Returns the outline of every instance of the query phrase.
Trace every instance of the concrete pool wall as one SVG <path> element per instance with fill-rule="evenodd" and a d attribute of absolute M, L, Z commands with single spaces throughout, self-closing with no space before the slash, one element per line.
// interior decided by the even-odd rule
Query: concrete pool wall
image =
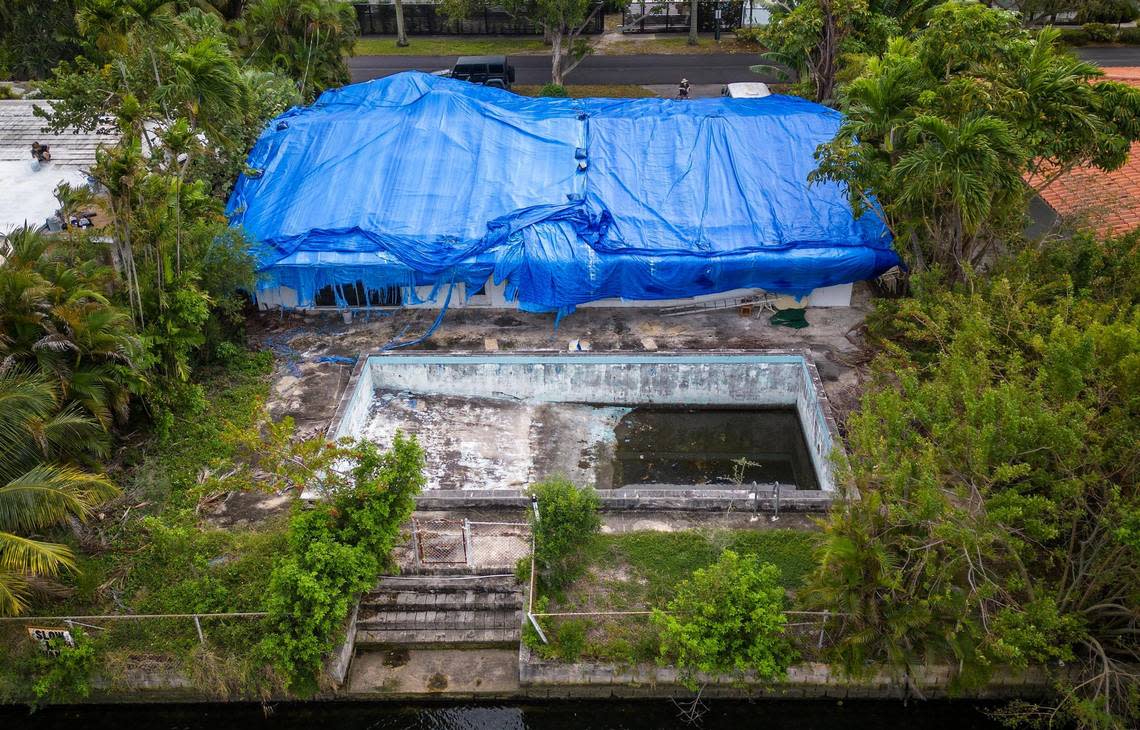
<path fill-rule="evenodd" d="M 360 358 L 328 436 L 366 438 L 369 419 L 376 419 L 376 394 L 395 392 L 456 398 L 497 399 L 534 404 L 588 404 L 594 406 L 644 406 L 648 405 L 723 406 L 738 408 L 790 407 L 796 411 L 821 490 L 780 489 L 787 508 L 819 509 L 829 502 L 836 488 L 831 455 L 839 443 L 827 401 L 809 353 L 764 351 L 705 354 L 642 353 L 504 354 L 385 354 Z M 602 492 L 610 506 L 639 507 L 668 496 L 669 506 L 712 506 L 730 504 L 761 509 L 761 502 L 775 500 L 774 491 L 753 488 L 708 490 L 690 485 L 651 485 L 647 488 L 623 487 Z M 521 502 L 522 489 L 465 489 L 431 490 L 420 497 L 421 506 L 458 506 L 464 502 L 484 504 Z"/>

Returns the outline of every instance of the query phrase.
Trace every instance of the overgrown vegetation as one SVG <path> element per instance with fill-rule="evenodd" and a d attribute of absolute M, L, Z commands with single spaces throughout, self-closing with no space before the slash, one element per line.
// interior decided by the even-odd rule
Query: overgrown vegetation
<path fill-rule="evenodd" d="M 688 530 L 673 532 L 642 531 L 616 534 L 598 534 L 580 544 L 577 551 L 581 565 L 577 578 L 560 589 L 540 590 L 536 612 L 578 612 L 599 614 L 565 618 L 547 617 L 540 619 L 551 643 L 545 646 L 531 631 L 524 637 L 539 655 L 570 661 L 585 659 L 629 664 L 659 660 L 661 647 L 660 627 L 646 614 L 654 609 L 665 609 L 676 596 L 678 588 L 698 570 L 710 568 L 727 549 L 744 559 L 775 565 L 778 571 L 778 584 L 793 595 L 815 565 L 813 554 L 819 536 L 815 532 L 781 530 Z M 645 613 L 628 615 L 599 615 L 605 612 L 632 612 Z"/>
<path fill-rule="evenodd" d="M 651 618 L 661 631 L 660 658 L 678 668 L 683 682 L 693 690 L 701 683 L 698 673 L 742 676 L 751 672 L 757 679 L 777 679 L 783 677 L 796 654 L 784 635 L 785 615 L 785 588 L 779 583 L 780 571 L 775 565 L 725 550 L 713 565 L 698 569 L 677 587 L 676 594 L 665 610 L 655 609 Z"/>
<path fill-rule="evenodd" d="M 248 355 L 239 351 L 227 363 L 201 369 L 202 381 L 187 384 L 195 405 L 178 412 L 167 434 L 129 444 L 112 474 L 125 493 L 118 501 L 101 506 L 88 525 L 57 535 L 76 556 L 76 569 L 33 595 L 30 612 L 41 615 L 158 614 L 265 610 L 265 593 L 275 560 L 285 547 L 283 518 L 269 519 L 252 526 L 224 529 L 201 520 L 202 507 L 223 494 L 269 486 L 254 478 L 263 468 L 275 471 L 273 454 L 293 452 L 284 436 L 289 424 L 285 423 L 261 437 L 272 357 L 267 353 Z M 89 686 L 94 674 L 113 686 L 127 687 L 134 670 L 175 671 L 191 678 L 201 690 L 221 696 L 259 696 L 279 684 L 270 668 L 247 654 L 263 632 L 258 618 L 202 621 L 208 642 L 202 646 L 189 619 L 156 619 L 100 623 L 102 630 L 92 630 L 87 637 L 95 658 L 84 678 Z M 67 692 L 33 693 L 35 687 L 54 687 L 53 660 L 41 656 L 18 624 L 5 624 L 0 672 L 0 698 L 9 701 L 65 701 Z"/>
<path fill-rule="evenodd" d="M 537 576 L 545 587 L 557 589 L 572 581 L 582 568 L 580 546 L 600 530 L 599 499 L 594 489 L 579 488 L 563 477 L 556 477 L 533 485 L 528 492 L 537 500 L 538 515 L 530 511 L 529 517 L 534 535 L 534 560 Z"/>
<path fill-rule="evenodd" d="M 1140 716 L 1137 629 L 1140 624 L 1140 492 L 1136 443 L 1140 441 L 1140 236 L 1136 234 L 1100 242 L 1089 235 L 1043 244 L 1000 263 L 991 274 L 948 289 L 925 277 L 915 281 L 915 297 L 880 303 L 869 330 L 883 352 L 874 365 L 875 383 L 847 424 L 850 477 L 860 497 L 837 507 L 826 525 L 822 562 L 805 593 L 810 605 L 847 614 L 834 660 L 853 674 L 881 662 L 900 670 L 919 662 L 939 662 L 958 667 L 957 682 L 970 687 L 986 680 L 995 666 L 1037 664 L 1054 669 L 1060 697 L 1055 707 L 1010 713 L 1015 718 L 1074 722 L 1083 727 L 1131 727 Z"/>
<path fill-rule="evenodd" d="M 274 568 L 268 590 L 269 631 L 260 645 L 262 650 L 285 676 L 288 687 L 299 694 L 316 690 L 326 654 L 331 650 L 357 595 L 373 585 L 383 568 L 390 568 L 389 555 L 402 525 L 412 516 L 414 497 L 423 488 L 423 453 L 416 441 L 397 434 L 390 452 L 382 453 L 368 441 L 343 449 L 329 444 L 316 464 L 322 464 L 328 498 L 310 507 L 297 507 L 290 521 L 287 554 Z"/>

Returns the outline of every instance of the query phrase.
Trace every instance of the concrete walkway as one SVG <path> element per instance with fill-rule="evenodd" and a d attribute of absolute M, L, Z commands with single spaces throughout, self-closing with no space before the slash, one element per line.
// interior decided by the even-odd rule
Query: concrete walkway
<path fill-rule="evenodd" d="M 517 693 L 519 689 L 518 649 L 445 649 L 396 648 L 387 650 L 363 651 L 354 658 L 347 693 L 354 696 L 390 697 L 394 695 L 421 695 L 445 694 L 449 697 L 486 695 L 501 696 Z"/>

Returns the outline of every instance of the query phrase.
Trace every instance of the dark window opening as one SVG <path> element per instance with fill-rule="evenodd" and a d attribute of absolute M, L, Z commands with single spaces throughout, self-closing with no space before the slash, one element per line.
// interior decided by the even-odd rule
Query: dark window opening
<path fill-rule="evenodd" d="M 486 282 L 479 286 L 479 288 L 469 295 L 473 297 L 478 296 L 484 296 L 487 294 L 486 289 Z"/>
<path fill-rule="evenodd" d="M 391 285 L 384 288 L 367 290 L 360 280 L 350 285 L 341 285 L 339 289 L 346 305 L 350 307 L 360 307 L 403 306 L 403 288 L 396 285 Z M 333 307 L 338 306 L 336 294 L 332 285 L 327 285 L 317 292 L 315 298 L 315 306 L 322 307 Z"/>

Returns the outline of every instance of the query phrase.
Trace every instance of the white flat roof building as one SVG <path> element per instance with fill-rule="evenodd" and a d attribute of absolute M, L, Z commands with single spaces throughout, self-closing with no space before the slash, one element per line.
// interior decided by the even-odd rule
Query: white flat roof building
<path fill-rule="evenodd" d="M 72 133 L 55 134 L 44 131 L 45 120 L 35 115 L 33 110 L 36 105 L 50 108 L 50 101 L 21 99 L 17 100 L 0 100 L 0 236 L 26 224 L 36 227 L 43 226 L 59 207 L 53 192 L 59 183 L 66 182 L 74 186 L 83 184 L 88 180 L 85 174 L 95 162 L 95 153 L 100 146 L 114 144 L 117 140 L 116 134 Z M 33 141 L 49 146 L 52 159 L 48 162 L 37 164 L 30 153 Z"/>

